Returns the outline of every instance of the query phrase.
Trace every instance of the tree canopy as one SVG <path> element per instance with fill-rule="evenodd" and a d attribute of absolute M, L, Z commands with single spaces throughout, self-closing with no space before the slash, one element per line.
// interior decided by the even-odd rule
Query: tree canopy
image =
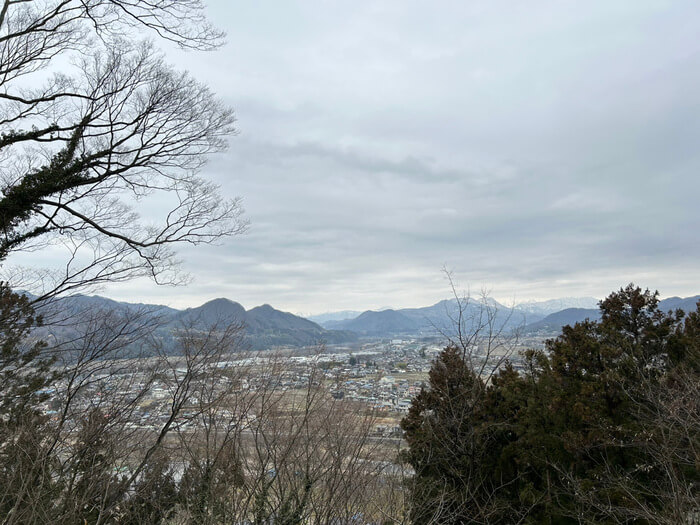
<path fill-rule="evenodd" d="M 413 523 L 684 523 L 700 508 L 700 337 L 700 309 L 685 316 L 683 311 L 663 312 L 658 309 L 658 294 L 629 285 L 600 302 L 601 320 L 564 327 L 560 335 L 546 342 L 545 351 L 526 351 L 521 372 L 509 363 L 487 382 L 473 371 L 457 347 L 447 347 L 433 364 L 428 388 L 417 396 L 403 424 L 409 447 L 404 459 L 417 471 L 411 489 Z"/>

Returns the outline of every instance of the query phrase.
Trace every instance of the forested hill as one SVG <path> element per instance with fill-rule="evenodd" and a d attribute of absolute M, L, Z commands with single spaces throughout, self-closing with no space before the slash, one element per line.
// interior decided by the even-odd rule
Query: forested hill
<path fill-rule="evenodd" d="M 185 310 L 176 314 L 173 318 L 172 323 L 193 322 L 202 326 L 210 326 L 215 323 L 228 322 L 238 322 L 243 324 L 249 343 L 256 349 L 264 349 L 276 346 L 306 346 L 323 342 L 331 344 L 347 342 L 357 339 L 357 335 L 352 332 L 337 330 L 327 330 L 312 321 L 287 312 L 280 311 L 267 304 L 246 310 L 238 303 L 222 297 L 208 302 L 198 307 Z"/>
<path fill-rule="evenodd" d="M 68 334 L 74 321 L 103 314 L 112 315 L 118 314 L 150 318 L 160 326 L 158 333 L 162 335 L 181 327 L 193 328 L 197 330 L 220 329 L 232 323 L 240 324 L 244 334 L 244 345 L 248 348 L 259 350 L 282 346 L 306 346 L 324 343 L 333 344 L 349 342 L 357 339 L 357 333 L 340 330 L 328 330 L 309 320 L 290 313 L 278 310 L 267 304 L 247 310 L 237 302 L 222 298 L 211 300 L 198 307 L 181 310 L 159 305 L 120 302 L 98 296 L 75 295 L 52 302 L 43 309 L 50 318 L 69 318 L 64 329 L 53 327 L 52 332 L 57 337 Z"/>

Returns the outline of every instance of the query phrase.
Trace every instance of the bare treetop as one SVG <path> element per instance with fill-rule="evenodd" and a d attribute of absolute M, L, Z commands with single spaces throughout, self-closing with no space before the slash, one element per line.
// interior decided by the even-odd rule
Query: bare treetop
<path fill-rule="evenodd" d="M 226 137 L 234 133 L 234 113 L 217 99 L 205 85 L 169 66 L 153 44 L 135 37 L 151 34 L 190 49 L 210 49 L 221 44 L 223 35 L 206 22 L 200 0 L 142 2 L 113 0 L 21 2 L 5 0 L 0 11 L 0 181 L 3 193 L 0 204 L 0 261 L 18 250 L 29 250 L 57 244 L 68 248 L 67 266 L 48 283 L 43 273 L 41 294 L 52 295 L 90 283 L 148 276 L 160 283 L 180 282 L 172 245 L 176 243 L 209 243 L 227 235 L 241 233 L 246 227 L 239 201 L 222 199 L 215 184 L 197 175 L 209 154 L 226 148 Z M 133 207 L 152 194 L 164 194 L 172 206 L 157 223 L 142 222 Z"/>
<path fill-rule="evenodd" d="M 224 34 L 209 23 L 204 14 L 204 3 L 200 0 L 34 0 L 4 0 L 0 13 L 1 38 L 21 44 L 31 44 L 33 59 L 42 57 L 46 59 L 69 48 L 71 43 L 80 43 L 79 38 L 84 38 L 91 33 L 106 41 L 127 31 L 147 29 L 159 37 L 173 42 L 183 48 L 192 49 L 209 49 L 219 46 L 222 42 Z"/>

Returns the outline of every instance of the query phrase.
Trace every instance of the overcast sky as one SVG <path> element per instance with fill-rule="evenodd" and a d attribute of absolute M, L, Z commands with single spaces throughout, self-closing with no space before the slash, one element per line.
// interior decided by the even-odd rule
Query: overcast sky
<path fill-rule="evenodd" d="M 700 294 L 700 3 L 693 1 L 410 2 L 405 0 L 369 2 L 238 2 L 207 0 L 212 20 L 229 34 L 227 46 L 210 54 L 170 54 L 170 60 L 205 81 L 236 110 L 239 134 L 231 139 L 229 151 L 211 160 L 204 173 L 219 182 L 225 195 L 242 197 L 251 225 L 249 233 L 215 246 L 179 251 L 194 281 L 185 288 L 164 288 L 142 283 L 119 284 L 103 292 L 115 298 L 190 307 L 223 295 L 248 307 L 264 303 L 295 313 L 428 305 L 450 294 L 441 267 L 451 269 L 462 288 L 489 289 L 495 298 L 506 301 L 588 295 L 601 297 L 631 281 L 660 290 L 663 296 Z"/>

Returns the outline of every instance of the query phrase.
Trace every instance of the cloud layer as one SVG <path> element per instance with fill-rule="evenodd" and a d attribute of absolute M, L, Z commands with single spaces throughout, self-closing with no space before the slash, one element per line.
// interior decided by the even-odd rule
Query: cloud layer
<path fill-rule="evenodd" d="M 447 265 L 463 286 L 488 287 L 498 299 L 546 298 L 567 295 L 602 295 L 630 281 L 661 290 L 664 295 L 698 293 L 700 280 L 700 177 L 700 88 L 700 5 L 692 1 L 580 2 L 313 2 L 237 2 L 209 1 L 211 18 L 230 35 L 226 48 L 206 55 L 173 54 L 171 59 L 207 82 L 236 109 L 240 134 L 232 139 L 229 152 L 212 160 L 206 169 L 228 195 L 242 195 L 252 227 L 250 233 L 218 246 L 180 252 L 195 281 L 185 289 L 163 289 L 135 283 L 107 290 L 113 296 L 186 306 L 217 296 L 227 296 L 249 306 L 266 302 L 291 311 L 306 313 L 385 306 L 414 306 L 435 302 L 449 292 L 440 269 Z"/>

